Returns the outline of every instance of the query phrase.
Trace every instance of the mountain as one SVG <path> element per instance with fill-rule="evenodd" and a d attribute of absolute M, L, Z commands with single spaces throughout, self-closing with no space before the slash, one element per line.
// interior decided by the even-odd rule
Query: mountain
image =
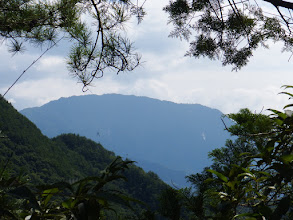
<path fill-rule="evenodd" d="M 27 117 L 38 126 L 45 135 L 52 137 L 65 133 L 75 133 L 89 138 L 100 143 L 108 149 L 118 154 L 136 161 L 146 170 L 151 170 L 156 168 L 158 173 L 166 181 L 176 183 L 184 181 L 185 174 L 199 172 L 206 166 L 210 164 L 207 154 L 214 148 L 223 146 L 226 140 L 230 135 L 224 130 L 224 126 L 221 120 L 222 113 L 218 110 L 209 108 L 198 104 L 178 104 L 166 101 L 162 101 L 145 97 L 128 96 L 115 94 L 109 94 L 100 96 L 94 95 L 78 96 L 60 99 L 46 104 L 40 107 L 25 109 L 20 112 Z M 232 123 L 228 121 L 227 124 Z"/>
<path fill-rule="evenodd" d="M 43 135 L 37 127 L 25 117 L 15 110 L 7 101 L 0 97 L 0 168 L 1 188 L 4 183 L 3 177 L 8 171 L 13 175 L 17 175 L 23 173 L 28 177 L 27 180 L 34 184 L 48 184 L 60 181 L 66 181 L 83 178 L 87 176 L 99 176 L 102 170 L 106 168 L 116 157 L 114 153 L 103 148 L 103 146 L 93 141 L 81 136 L 72 134 L 64 134 L 51 139 Z M 167 187 L 165 183 L 159 179 L 157 175 L 152 172 L 147 173 L 135 165 L 131 165 L 129 169 L 124 172 L 128 182 L 122 181 L 116 181 L 111 187 L 122 191 L 131 196 L 144 202 L 154 211 L 158 206 L 158 202 L 157 198 L 161 191 Z"/>

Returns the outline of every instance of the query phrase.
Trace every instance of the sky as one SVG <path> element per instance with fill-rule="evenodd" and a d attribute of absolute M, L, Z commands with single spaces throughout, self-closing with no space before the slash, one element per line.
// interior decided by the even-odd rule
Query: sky
<path fill-rule="evenodd" d="M 197 59 L 183 56 L 188 49 L 189 43 L 175 38 L 168 38 L 169 33 L 172 29 L 172 25 L 167 25 L 168 15 L 161 10 L 170 0 L 147 0 L 145 6 L 147 14 L 142 23 L 131 22 L 126 25 L 127 36 L 134 42 L 138 52 L 142 55 L 143 64 L 131 72 L 116 74 L 112 72 L 105 73 L 103 78 L 96 80 L 87 92 L 82 92 L 82 85 L 68 73 L 65 62 L 68 51 L 67 43 L 62 43 L 57 47 L 52 49 L 28 70 L 14 87 L 4 96 L 19 110 L 30 107 L 40 106 L 50 101 L 75 95 L 102 94 L 115 93 L 129 95 L 143 96 L 180 103 L 201 104 L 209 107 L 218 109 L 226 114 L 236 112 L 243 108 L 248 108 L 257 113 L 268 113 L 266 109 L 271 108 L 280 110 L 291 101 L 286 96 L 278 94 L 283 91 L 281 85 L 293 85 L 293 75 L 292 71 L 293 59 L 289 60 L 291 53 L 281 53 L 282 45 L 270 43 L 270 49 L 258 49 L 246 67 L 237 72 L 233 71 L 231 66 L 223 67 L 219 61 L 213 61 L 203 58 Z M 25 53 L 13 56 L 8 52 L 4 41 L 0 47 L 0 93 L 3 94 L 14 81 L 33 61 L 39 57 L 42 51 L 35 48 L 28 48 Z"/>

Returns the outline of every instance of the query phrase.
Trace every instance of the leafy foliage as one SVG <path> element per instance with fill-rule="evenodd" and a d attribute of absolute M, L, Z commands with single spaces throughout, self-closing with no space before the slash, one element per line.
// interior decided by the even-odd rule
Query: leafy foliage
<path fill-rule="evenodd" d="M 266 0 L 274 5 L 279 13 L 279 16 L 264 12 L 257 4 L 249 1 L 243 1 L 237 2 L 233 0 L 194 0 L 190 1 L 186 0 L 172 0 L 164 9 L 169 15 L 169 22 L 174 25 L 174 29 L 170 34 L 171 37 L 177 37 L 189 40 L 193 35 L 194 37 L 190 44 L 190 48 L 185 55 L 197 58 L 202 56 L 212 59 L 220 59 L 223 65 L 232 65 L 234 70 L 238 70 L 247 64 L 254 51 L 260 46 L 268 48 L 267 42 L 270 40 L 274 42 L 279 41 L 283 42 L 284 46 L 283 50 L 292 51 L 293 42 L 291 30 L 292 18 L 281 12 L 278 6 L 284 7 L 289 10 L 293 10 L 293 4 L 289 3 L 285 5 L 283 1 Z"/>
<path fill-rule="evenodd" d="M 192 183 L 196 190 L 193 195 L 189 190 L 185 197 L 187 202 L 197 201 L 198 208 L 188 206 L 198 219 L 291 219 L 293 212 L 293 194 L 292 187 L 293 167 L 292 130 L 293 123 L 292 116 L 276 110 L 271 110 L 273 113 L 271 117 L 260 114 L 254 114 L 246 109 L 242 109 L 239 113 L 227 115 L 236 123 L 227 129 L 232 135 L 236 135 L 238 138 L 234 140 L 228 140 L 225 147 L 213 150 L 209 155 L 214 162 L 210 169 L 206 169 L 202 173 L 188 176 L 188 180 Z"/>
<path fill-rule="evenodd" d="M 227 140 L 225 147 L 219 148 L 214 150 L 209 153 L 209 157 L 213 159 L 213 164 L 209 167 L 205 168 L 202 173 L 194 174 L 187 176 L 187 180 L 192 184 L 192 187 L 178 190 L 170 189 L 161 194 L 161 201 L 162 213 L 170 219 L 178 219 L 183 217 L 182 213 L 175 211 L 183 208 L 189 219 L 201 220 L 202 219 L 216 220 L 237 219 L 245 219 L 254 220 L 267 219 L 269 220 L 292 219 L 293 215 L 293 190 L 292 185 L 293 179 L 293 143 L 292 139 L 293 135 L 293 111 L 287 109 L 293 106 L 290 104 L 284 107 L 285 112 L 269 109 L 272 113 L 270 116 L 253 113 L 247 109 L 242 109 L 239 113 L 227 115 L 235 122 L 227 130 L 237 139 Z M 281 92 L 293 98 L 293 94 L 288 92 Z M 285 86 L 286 89 L 292 89 L 293 86 Z"/>
<path fill-rule="evenodd" d="M 0 218 L 7 218 L 18 219 L 22 218 L 37 219 L 100 219 L 104 216 L 103 210 L 111 210 L 116 211 L 111 207 L 111 203 L 117 203 L 131 207 L 129 201 L 137 201 L 120 192 L 121 191 L 112 190 L 106 187 L 110 182 L 126 178 L 121 173 L 123 170 L 128 169 L 128 165 L 133 161 L 124 161 L 118 156 L 102 173 L 100 176 L 87 177 L 72 183 L 64 182 L 60 182 L 50 185 L 39 186 L 33 190 L 17 178 L 8 178 L 2 175 L 0 184 L 1 188 L 1 202 L 0 204 L 2 212 L 0 214 Z"/>

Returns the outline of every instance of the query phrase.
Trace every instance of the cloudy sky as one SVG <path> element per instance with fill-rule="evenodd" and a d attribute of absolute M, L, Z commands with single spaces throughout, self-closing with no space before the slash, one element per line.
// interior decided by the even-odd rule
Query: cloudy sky
<path fill-rule="evenodd" d="M 168 17 L 162 10 L 169 0 L 148 0 L 145 4 L 147 15 L 141 24 L 131 23 L 127 24 L 128 37 L 135 42 L 135 46 L 141 55 L 144 62 L 142 66 L 129 73 L 121 73 L 117 76 L 113 73 L 107 73 L 102 79 L 96 80 L 88 92 L 83 93 L 81 84 L 69 75 L 65 63 L 65 57 L 68 51 L 65 46 L 61 45 L 47 53 L 44 57 L 25 73 L 21 79 L 9 92 L 5 97 L 19 110 L 29 107 L 39 106 L 56 99 L 75 95 L 116 93 L 130 95 L 144 96 L 181 103 L 197 103 L 220 110 L 224 113 L 236 112 L 241 108 L 247 107 L 254 111 L 259 112 L 268 108 L 280 109 L 289 102 L 287 96 L 277 94 L 283 90 L 279 87 L 285 84 L 293 85 L 292 60 L 288 61 L 291 55 L 290 53 L 281 53 L 281 44 L 271 44 L 270 50 L 260 49 L 254 54 L 248 66 L 237 72 L 232 72 L 230 67 L 224 67 L 217 61 L 211 61 L 207 59 L 196 59 L 183 56 L 188 48 L 188 43 L 178 39 L 168 38 L 169 33 L 172 29 L 172 25 L 167 25 Z M 3 94 L 19 75 L 40 55 L 42 51 L 30 48 L 22 55 L 10 56 L 4 42 L 0 47 L 0 93 Z"/>

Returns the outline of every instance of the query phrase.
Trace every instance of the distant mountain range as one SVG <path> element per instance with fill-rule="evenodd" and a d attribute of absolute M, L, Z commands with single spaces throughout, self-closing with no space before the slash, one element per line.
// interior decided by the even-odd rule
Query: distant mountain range
<path fill-rule="evenodd" d="M 208 157 L 208 152 L 215 148 L 224 146 L 226 139 L 229 138 L 228 132 L 224 131 L 224 126 L 221 120 L 222 113 L 218 110 L 209 108 L 198 104 L 180 104 L 143 97 L 129 96 L 112 94 L 98 96 L 94 95 L 78 96 L 66 98 L 62 98 L 39 107 L 25 109 L 20 112 L 28 118 L 40 128 L 43 133 L 49 137 L 53 137 L 65 133 L 73 133 L 85 136 L 95 141 L 100 143 L 109 150 L 113 151 L 117 154 L 137 161 L 139 166 L 142 166 L 146 171 L 151 170 L 156 172 L 164 181 L 182 186 L 185 182 L 184 177 L 187 174 L 199 172 L 206 166 L 210 164 Z M 227 126 L 232 122 L 227 121 Z"/>

